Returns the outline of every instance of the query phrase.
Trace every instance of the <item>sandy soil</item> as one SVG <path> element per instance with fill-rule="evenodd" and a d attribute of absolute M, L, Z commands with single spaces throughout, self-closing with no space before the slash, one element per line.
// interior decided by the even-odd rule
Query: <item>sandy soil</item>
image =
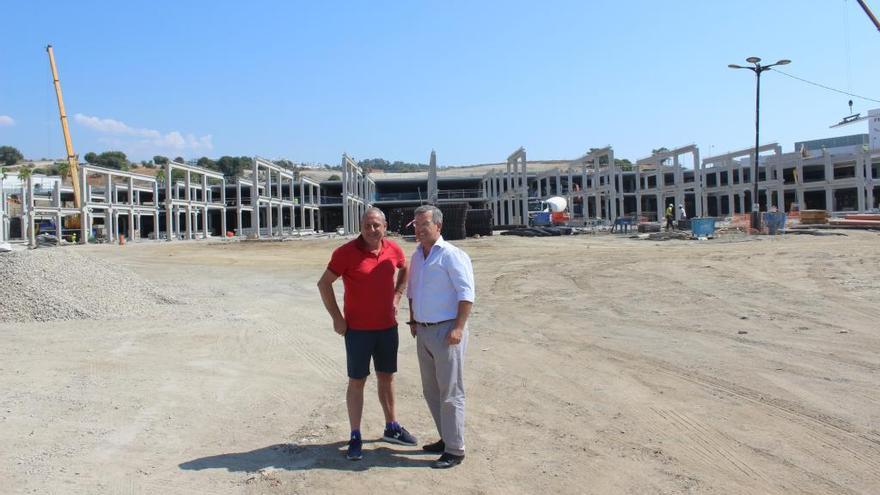
<path fill-rule="evenodd" d="M 125 266 L 187 303 L 168 306 L 144 319 L 13 324 L 0 324 L 0 486 L 4 493 L 459 493 L 688 493 L 871 494 L 880 492 L 880 309 L 880 235 L 850 231 L 847 237 L 788 236 L 784 238 L 699 242 L 650 242 L 607 235 L 535 239 L 495 237 L 458 242 L 473 257 L 478 287 L 466 373 L 468 457 L 463 465 L 448 471 L 431 470 L 429 457 L 414 449 L 379 442 L 383 421 L 371 380 L 365 410 L 365 459 L 346 462 L 341 451 L 346 435 L 344 349 L 321 305 L 315 283 L 338 239 L 272 243 L 188 243 L 69 247 Z M 399 419 L 422 440 L 433 441 L 436 434 L 421 396 L 413 339 L 402 338 L 397 386 Z"/>

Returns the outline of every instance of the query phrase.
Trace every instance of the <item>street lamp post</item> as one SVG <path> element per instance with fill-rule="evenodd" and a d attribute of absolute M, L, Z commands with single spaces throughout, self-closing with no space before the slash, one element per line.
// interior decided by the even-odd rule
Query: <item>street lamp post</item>
<path fill-rule="evenodd" d="M 760 81 L 761 73 L 775 66 L 788 64 L 792 61 L 785 59 L 780 60 L 775 63 L 762 66 L 760 57 L 750 57 L 745 60 L 755 66 L 742 66 L 730 63 L 727 67 L 735 69 L 747 69 L 753 71 L 756 76 L 756 102 L 755 125 L 755 145 L 753 171 L 753 183 L 752 202 L 751 225 L 752 229 L 760 229 L 761 225 L 760 216 L 760 203 L 758 197 L 758 157 L 759 153 L 760 97 Z"/>

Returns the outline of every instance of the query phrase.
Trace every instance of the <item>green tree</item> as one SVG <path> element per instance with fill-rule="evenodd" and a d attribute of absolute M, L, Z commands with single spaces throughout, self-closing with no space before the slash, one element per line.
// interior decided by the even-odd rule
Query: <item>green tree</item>
<path fill-rule="evenodd" d="M 63 178 L 68 177 L 70 170 L 70 166 L 68 162 L 56 162 L 55 167 L 59 175 Z"/>
<path fill-rule="evenodd" d="M 125 171 L 129 170 L 131 165 L 124 152 L 118 151 L 106 151 L 97 156 L 94 164 L 98 166 Z"/>
<path fill-rule="evenodd" d="M 32 177 L 34 171 L 34 167 L 31 163 L 27 165 L 24 165 L 19 168 L 18 172 L 18 176 L 20 180 L 27 181 Z"/>
<path fill-rule="evenodd" d="M 217 161 L 212 168 L 221 172 L 227 177 L 232 178 L 241 176 L 243 171 L 253 167 L 253 159 L 246 156 L 236 157 L 224 156 L 217 160 Z"/>
<path fill-rule="evenodd" d="M 336 174 L 331 174 L 333 175 L 329 176 L 327 180 L 330 181 L 341 180 L 341 178 L 340 176 Z"/>
<path fill-rule="evenodd" d="M 174 161 L 180 163 L 185 163 L 185 159 L 183 157 L 179 156 L 175 158 Z"/>
<path fill-rule="evenodd" d="M 159 155 L 157 155 L 153 157 L 153 161 L 156 165 L 163 166 L 169 162 L 169 158 Z"/>
<path fill-rule="evenodd" d="M 202 156 L 204 157 L 199 158 L 196 164 L 198 166 L 203 168 L 214 169 L 215 169 L 216 165 L 216 161 L 215 163 L 212 159 Z"/>
<path fill-rule="evenodd" d="M 89 152 L 84 155 L 84 160 L 88 163 L 94 165 L 98 164 L 97 163 L 98 155 L 93 152 Z"/>
<path fill-rule="evenodd" d="M 158 182 L 164 184 L 166 179 L 165 170 L 161 168 L 156 171 L 155 176 Z"/>
<path fill-rule="evenodd" d="M 3 163 L 8 166 L 14 165 L 19 161 L 23 160 L 23 156 L 21 152 L 14 147 L 10 146 L 0 146 L 0 163 Z"/>

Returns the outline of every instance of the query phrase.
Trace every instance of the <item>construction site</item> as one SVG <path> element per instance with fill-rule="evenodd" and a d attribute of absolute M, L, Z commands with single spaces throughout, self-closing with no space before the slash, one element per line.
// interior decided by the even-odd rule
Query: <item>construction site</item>
<path fill-rule="evenodd" d="M 509 141 L 489 163 L 451 166 L 441 149 L 423 151 L 428 163 L 414 173 L 369 168 L 347 151 L 333 164 L 313 169 L 251 153 L 244 169 L 229 173 L 177 157 L 129 171 L 83 162 L 75 150 L 51 44 L 47 49 L 65 153 L 57 173 L 37 173 L 23 161 L 0 171 L 0 483 L 5 493 L 135 494 L 391 494 L 697 494 L 880 494 L 880 326 L 876 324 L 880 294 L 880 108 L 844 118 L 840 125 L 868 125 L 865 133 L 781 143 L 759 139 L 756 108 L 755 143 L 719 153 L 689 143 L 643 143 L 644 154 L 632 161 L 615 155 L 615 143 L 577 142 L 586 152 L 561 159 L 532 156 L 519 139 Z M 410 256 L 420 247 L 414 231 L 415 209 L 431 204 L 443 211 L 442 236 L 471 256 L 477 295 L 468 321 L 466 430 L 467 460 L 450 472 L 435 470 L 421 445 L 436 441 L 437 428 L 423 396 L 416 342 L 409 333 L 410 303 L 404 297 L 397 309 L 399 349 L 393 399 L 399 420 L 419 441 L 414 447 L 383 442 L 383 417 L 375 377 L 368 378 L 363 417 L 363 459 L 352 463 L 345 455 L 349 434 L 346 343 L 336 332 L 316 286 L 336 248 L 359 237 L 363 213 L 378 207 L 385 215 L 388 236 Z M 140 137 L 150 129 L 128 129 L 129 136 Z M 341 281 L 334 292 L 343 307 Z"/>

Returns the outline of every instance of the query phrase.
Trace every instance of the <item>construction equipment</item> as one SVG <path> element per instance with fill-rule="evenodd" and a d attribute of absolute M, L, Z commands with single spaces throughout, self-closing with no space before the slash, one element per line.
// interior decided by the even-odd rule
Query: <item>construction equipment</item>
<path fill-rule="evenodd" d="M 77 209 L 81 207 L 81 194 L 78 161 L 78 157 L 74 151 L 69 130 L 67 117 L 64 106 L 61 88 L 54 57 L 52 44 L 46 47 L 49 58 L 52 74 L 59 110 L 62 129 L 64 137 L 69 168 L 68 173 L 71 179 L 74 195 L 74 205 Z M 73 223 L 79 223 L 79 216 L 72 218 L 69 226 L 72 228 L 78 228 Z"/>
<path fill-rule="evenodd" d="M 567 225 L 570 220 L 570 216 L 567 210 L 568 204 L 566 199 L 558 196 L 554 196 L 540 202 L 541 211 L 535 212 L 531 219 L 532 225 Z"/>

